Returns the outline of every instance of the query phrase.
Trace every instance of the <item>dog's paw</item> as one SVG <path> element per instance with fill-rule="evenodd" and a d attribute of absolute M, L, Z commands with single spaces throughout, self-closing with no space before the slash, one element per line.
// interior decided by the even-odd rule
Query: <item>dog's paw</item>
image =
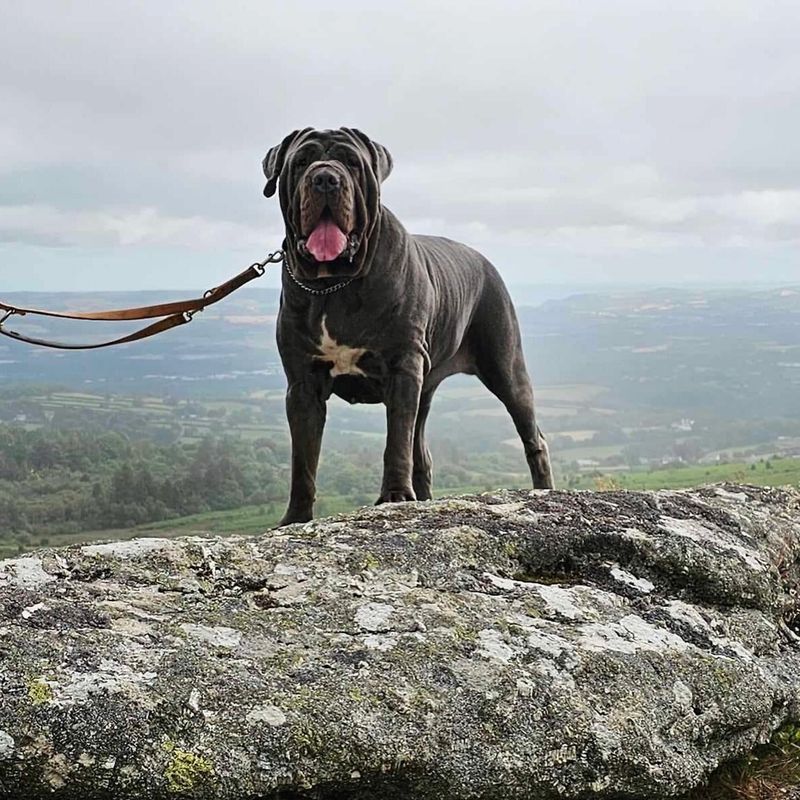
<path fill-rule="evenodd" d="M 375 505 L 379 505 L 385 503 L 396 503 L 410 501 L 415 501 L 416 497 L 412 489 L 405 489 L 403 490 L 394 490 L 382 492 Z"/>
<path fill-rule="evenodd" d="M 311 521 L 312 517 L 312 513 L 302 513 L 287 511 L 285 515 L 281 519 L 273 528 L 278 528 L 297 523 L 303 523 Z"/>

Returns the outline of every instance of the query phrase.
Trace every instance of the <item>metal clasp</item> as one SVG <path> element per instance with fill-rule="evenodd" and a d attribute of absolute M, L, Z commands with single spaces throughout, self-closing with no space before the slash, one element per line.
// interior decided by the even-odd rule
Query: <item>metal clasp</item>
<path fill-rule="evenodd" d="M 6 312 L 0 321 L 0 329 L 9 318 L 18 312 L 14 309 L 7 309 Z"/>
<path fill-rule="evenodd" d="M 284 251 L 279 249 L 270 253 L 263 261 L 251 263 L 251 269 L 254 269 L 262 277 L 266 271 L 266 265 L 272 263 L 281 263 L 285 257 Z"/>

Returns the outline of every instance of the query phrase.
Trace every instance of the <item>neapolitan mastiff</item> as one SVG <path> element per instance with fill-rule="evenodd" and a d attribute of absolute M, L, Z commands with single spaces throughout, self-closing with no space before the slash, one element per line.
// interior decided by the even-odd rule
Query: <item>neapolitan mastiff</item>
<path fill-rule="evenodd" d="M 267 182 L 263 193 L 270 198 L 279 186 L 280 205 L 286 227 L 285 266 L 277 331 L 278 346 L 288 382 L 286 406 L 292 444 L 290 501 L 280 525 L 312 519 L 317 467 L 328 399 L 332 392 L 350 403 L 385 403 L 387 411 L 387 438 L 379 503 L 431 498 L 432 461 L 425 440 L 425 425 L 434 392 L 443 379 L 456 373 L 475 374 L 505 405 L 521 438 L 535 489 L 553 487 L 548 448 L 535 420 L 532 386 L 526 370 L 517 319 L 510 297 L 496 269 L 483 255 L 464 245 L 441 237 L 411 235 L 380 200 L 380 185 L 393 168 L 390 153 L 357 129 L 319 130 L 308 128 L 293 132 L 266 154 L 263 164 Z"/>

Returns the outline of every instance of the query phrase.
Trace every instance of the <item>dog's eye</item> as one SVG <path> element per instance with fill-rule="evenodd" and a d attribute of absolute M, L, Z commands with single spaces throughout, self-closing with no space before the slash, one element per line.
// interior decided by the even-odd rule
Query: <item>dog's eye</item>
<path fill-rule="evenodd" d="M 295 166 L 300 169 L 306 168 L 309 164 L 308 157 L 304 156 L 299 156 L 295 161 Z"/>
<path fill-rule="evenodd" d="M 356 156 L 352 156 L 347 159 L 347 163 L 349 167 L 356 169 L 360 169 L 360 161 Z"/>

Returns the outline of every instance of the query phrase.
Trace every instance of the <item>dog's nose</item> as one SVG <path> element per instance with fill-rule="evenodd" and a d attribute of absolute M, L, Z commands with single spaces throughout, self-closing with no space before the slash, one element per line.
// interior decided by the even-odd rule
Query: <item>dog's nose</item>
<path fill-rule="evenodd" d="M 313 189 L 322 193 L 334 193 L 338 191 L 340 187 L 340 180 L 337 174 L 331 170 L 327 169 L 321 169 L 314 174 L 311 180 Z"/>

